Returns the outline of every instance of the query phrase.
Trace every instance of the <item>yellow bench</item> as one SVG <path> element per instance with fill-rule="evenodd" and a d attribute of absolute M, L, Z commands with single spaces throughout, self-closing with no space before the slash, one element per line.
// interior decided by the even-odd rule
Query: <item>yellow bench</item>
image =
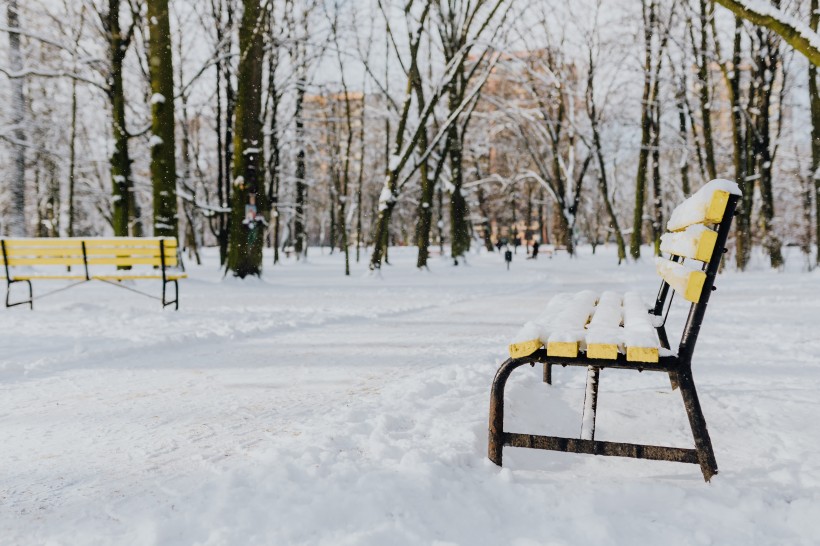
<path fill-rule="evenodd" d="M 160 299 L 164 308 L 171 305 L 178 309 L 178 280 L 188 276 L 183 272 L 168 269 L 180 267 L 177 239 L 173 238 L 119 238 L 16 238 L 0 239 L 2 251 L 2 264 L 7 282 L 6 307 L 11 307 L 28 304 L 32 310 L 34 300 L 83 283 L 96 280 L 120 287 L 151 297 L 156 297 L 118 283 L 125 280 L 162 280 L 162 295 Z M 68 286 L 34 298 L 31 282 L 42 280 L 60 280 L 77 281 Z M 29 299 L 14 302 L 10 302 L 11 286 L 17 283 L 28 283 Z M 166 300 L 167 284 L 174 284 L 175 291 L 174 300 Z M 134 266 L 149 266 L 151 269 L 133 270 Z M 65 268 L 61 272 L 54 268 Z"/>
<path fill-rule="evenodd" d="M 692 356 L 723 254 L 740 192 L 736 183 L 715 179 L 675 209 L 667 224 L 668 233 L 662 237 L 661 250 L 671 258 L 656 258 L 656 268 L 662 280 L 654 306 L 648 310 L 637 294 L 629 293 L 623 296 L 610 292 L 599 295 L 589 291 L 555 296 L 540 317 L 524 325 L 509 346 L 510 358 L 501 365 L 494 380 L 491 392 L 488 457 L 501 466 L 503 446 L 523 447 L 567 452 L 661 460 L 699 464 L 706 482 L 718 471 L 711 442 L 692 377 Z M 694 449 L 615 442 L 596 441 L 594 437 L 600 371 L 605 368 L 658 371 L 668 374 L 673 388 L 680 388 L 695 443 Z M 568 438 L 504 432 L 504 389 L 511 372 L 523 364 L 543 364 L 543 382 L 551 383 L 553 365 L 587 367 L 587 385 L 580 438 Z M 691 303 L 689 314 L 676 350 L 670 347 L 666 327 L 666 317 L 675 293 Z"/>

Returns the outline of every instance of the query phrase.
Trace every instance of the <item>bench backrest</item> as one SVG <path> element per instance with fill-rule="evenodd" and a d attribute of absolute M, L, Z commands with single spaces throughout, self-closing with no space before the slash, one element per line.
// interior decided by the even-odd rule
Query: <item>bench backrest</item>
<path fill-rule="evenodd" d="M 674 210 L 667 225 L 669 232 L 662 237 L 661 251 L 670 255 L 671 259 L 657 258 L 657 271 L 663 279 L 654 310 L 655 315 L 661 315 L 672 290 L 691 303 L 689 315 L 683 332 L 678 352 L 678 358 L 690 360 L 725 248 L 735 210 L 741 193 L 736 183 L 725 180 L 712 180 Z M 687 260 L 699 262 L 696 269 L 683 264 Z"/>
<path fill-rule="evenodd" d="M 178 265 L 177 250 L 177 240 L 173 238 L 136 238 L 123 237 L 119 238 L 19 238 L 2 240 L 3 251 L 0 255 L 0 264 L 8 267 L 23 266 L 40 266 L 57 265 L 61 266 L 86 265 L 134 266 L 139 265 L 174 267 Z"/>

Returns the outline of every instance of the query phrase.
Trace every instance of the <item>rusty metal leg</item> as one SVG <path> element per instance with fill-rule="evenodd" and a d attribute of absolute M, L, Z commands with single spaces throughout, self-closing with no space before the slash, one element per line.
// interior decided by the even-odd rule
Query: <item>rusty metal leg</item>
<path fill-rule="evenodd" d="M 712 476 L 718 473 L 717 465 L 710 438 L 691 373 L 691 368 L 684 366 L 677 374 L 669 374 L 676 376 L 687 413 L 692 431 L 697 451 L 697 456 L 705 481 L 709 482 Z"/>
<path fill-rule="evenodd" d="M 675 373 L 671 372 L 669 374 L 670 383 L 672 390 L 677 390 L 679 387 L 677 378 Z"/>
<path fill-rule="evenodd" d="M 491 393 L 489 423 L 488 456 L 491 461 L 500 466 L 502 465 L 502 453 L 504 442 L 504 433 L 503 429 L 504 413 L 504 392 L 507 380 L 514 369 L 520 366 L 529 363 L 525 360 L 519 360 L 509 359 L 500 366 L 497 372 L 492 385 Z"/>
<path fill-rule="evenodd" d="M 600 367 L 589 366 L 588 371 L 586 388 L 582 418 L 582 424 L 580 438 L 583 440 L 594 440 L 598 393 L 599 387 Z"/>
<path fill-rule="evenodd" d="M 550 385 L 552 384 L 552 364 L 544 363 L 543 366 L 543 382 Z"/>

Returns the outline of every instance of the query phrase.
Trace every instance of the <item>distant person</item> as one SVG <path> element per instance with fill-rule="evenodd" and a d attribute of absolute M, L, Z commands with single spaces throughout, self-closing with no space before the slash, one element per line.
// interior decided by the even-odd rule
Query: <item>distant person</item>
<path fill-rule="evenodd" d="M 529 259 L 533 259 L 533 260 L 537 259 L 538 254 L 540 245 L 538 241 L 537 240 L 533 242 L 532 247 L 532 253 Z"/>
<path fill-rule="evenodd" d="M 515 237 L 513 240 L 513 244 L 515 251 L 516 255 L 518 247 L 521 245 L 521 240 L 519 237 Z"/>
<path fill-rule="evenodd" d="M 501 239 L 499 239 L 495 246 L 500 253 L 504 245 Z"/>

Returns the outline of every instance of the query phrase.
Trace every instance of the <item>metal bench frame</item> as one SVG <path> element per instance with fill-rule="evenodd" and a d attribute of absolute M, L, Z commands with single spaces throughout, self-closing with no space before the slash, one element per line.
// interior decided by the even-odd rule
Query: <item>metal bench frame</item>
<path fill-rule="evenodd" d="M 31 279 L 15 279 L 12 274 L 11 268 L 15 266 L 9 266 L 9 257 L 6 250 L 6 241 L 0 238 L 0 247 L 3 255 L 7 286 L 5 302 L 6 308 L 24 305 L 28 305 L 33 311 L 33 301 L 64 291 L 84 283 L 95 280 L 145 296 L 160 300 L 164 308 L 173 305 L 175 310 L 179 310 L 179 292 L 178 279 L 168 279 L 165 252 L 165 239 L 159 239 L 160 249 L 162 292 L 161 299 L 149 294 L 107 279 L 96 278 L 90 274 L 85 241 L 81 243 L 85 278 L 62 288 L 34 297 L 32 287 Z M 12 302 L 10 298 L 12 284 L 27 282 L 29 295 L 28 299 Z M 167 284 L 174 284 L 174 300 L 167 300 Z M 182 264 L 182 260 L 178 258 L 178 263 Z M 139 280 L 138 276 L 130 279 Z"/>
<path fill-rule="evenodd" d="M 521 447 L 566 452 L 690 463 L 699 465 L 705 481 L 709 481 L 718 471 L 716 460 L 692 375 L 692 357 L 711 293 L 715 288 L 714 283 L 721 261 L 739 196 L 730 195 L 722 221 L 717 225 L 717 240 L 711 258 L 705 265 L 706 279 L 698 302 L 692 304 L 682 335 L 677 355 L 661 357 L 656 364 L 627 361 L 625 355 L 620 354 L 616 360 L 591 359 L 582 354 L 575 358 L 548 356 L 545 347 L 526 357 L 515 359 L 510 358 L 501 365 L 492 384 L 489 421 L 489 459 L 498 465 L 502 466 L 502 451 L 504 446 Z M 695 445 L 695 449 L 600 441 L 594 440 L 594 426 L 600 370 L 605 368 L 629 369 L 639 371 L 658 371 L 668 373 L 673 389 L 679 388 L 688 417 Z M 543 364 L 543 382 L 552 383 L 552 366 L 583 366 L 589 369 L 587 394 L 593 399 L 585 401 L 585 411 L 591 411 L 592 439 L 581 439 L 516 433 L 504 431 L 504 393 L 507 380 L 514 370 L 526 364 L 534 365 Z M 654 306 L 649 312 L 657 316 L 663 316 L 663 309 L 669 303 L 671 308 L 670 286 L 663 281 Z M 662 346 L 669 349 L 664 317 L 663 323 L 657 329 Z"/>

